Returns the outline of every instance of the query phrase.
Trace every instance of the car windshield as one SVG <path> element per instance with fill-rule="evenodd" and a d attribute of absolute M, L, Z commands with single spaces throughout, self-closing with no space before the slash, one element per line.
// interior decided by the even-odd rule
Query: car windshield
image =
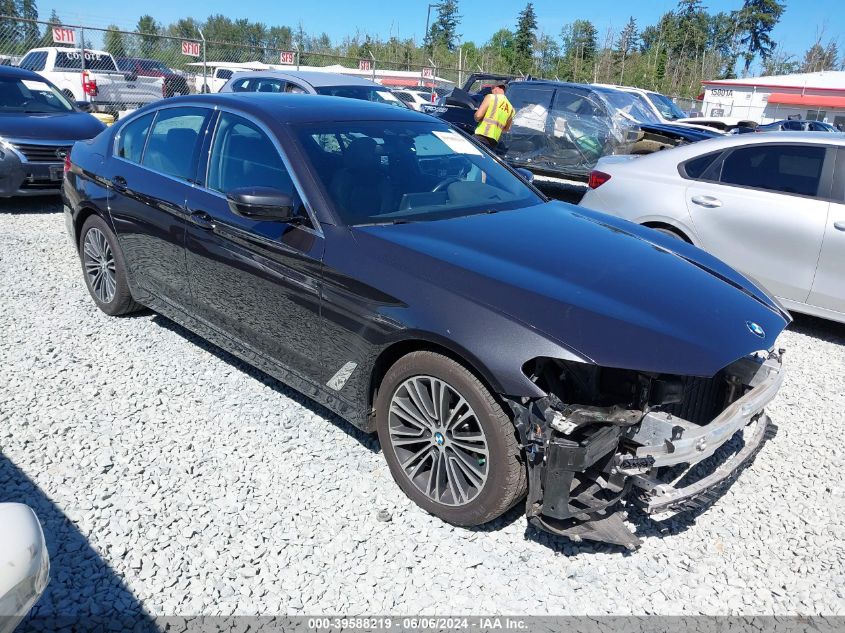
<path fill-rule="evenodd" d="M 598 91 L 613 108 L 625 116 L 629 117 L 640 123 L 658 123 L 659 121 L 650 110 L 638 101 L 632 94 L 618 90 L 607 89 Z"/>
<path fill-rule="evenodd" d="M 680 119 L 687 118 L 687 114 L 682 110 L 669 98 L 659 93 L 649 92 L 648 95 L 650 100 L 665 119 L 672 121 Z"/>
<path fill-rule="evenodd" d="M 141 60 L 140 65 L 143 70 L 151 71 L 155 71 L 163 73 L 170 73 L 170 69 L 160 61 L 154 60 Z"/>
<path fill-rule="evenodd" d="M 388 104 L 399 107 L 406 108 L 405 104 L 388 90 L 373 86 L 365 86 L 324 86 L 315 88 L 316 92 L 321 95 L 350 98 Z"/>
<path fill-rule="evenodd" d="M 71 112 L 75 109 L 68 100 L 54 87 L 43 80 L 11 78 L 0 78 L 0 112 L 35 113 L 47 113 Z"/>
<path fill-rule="evenodd" d="M 428 122 L 375 121 L 332 122 L 305 124 L 296 127 L 297 136 L 311 164 L 312 169 L 345 224 L 352 225 L 429 221 L 509 210 L 541 203 L 542 199 L 518 177 L 470 140 L 443 124 L 433 120 Z"/>

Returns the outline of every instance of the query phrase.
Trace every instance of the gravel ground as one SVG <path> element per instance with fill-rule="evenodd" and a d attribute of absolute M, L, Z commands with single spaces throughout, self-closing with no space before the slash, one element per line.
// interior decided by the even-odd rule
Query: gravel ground
<path fill-rule="evenodd" d="M 39 616 L 144 611 L 154 615 L 347 613 L 674 614 L 845 614 L 845 490 L 844 486 L 845 326 L 802 317 L 779 341 L 787 350 L 788 379 L 769 412 L 780 430 L 716 505 L 701 514 L 655 524 L 636 514 L 631 519 L 645 545 L 632 555 L 604 545 L 576 545 L 528 528 L 518 508 L 484 529 L 456 529 L 424 513 L 406 500 L 392 481 L 376 441 L 305 398 L 154 313 L 115 319 L 101 314 L 88 297 L 56 200 L 0 203 L 0 501 L 19 500 L 33 505 L 43 522 L 52 558 L 52 581 L 35 611 Z"/>

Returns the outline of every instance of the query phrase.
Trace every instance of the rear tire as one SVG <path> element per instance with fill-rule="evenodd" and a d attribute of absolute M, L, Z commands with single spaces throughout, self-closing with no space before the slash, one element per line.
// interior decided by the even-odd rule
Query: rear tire
<path fill-rule="evenodd" d="M 134 301 L 128 286 L 125 262 L 116 237 L 106 222 L 99 215 L 92 215 L 83 223 L 78 246 L 84 279 L 90 295 L 99 309 L 111 316 L 125 315 L 139 310 L 144 307 Z"/>
<path fill-rule="evenodd" d="M 393 478 L 408 497 L 428 512 L 452 524 L 463 526 L 479 525 L 497 518 L 518 502 L 526 494 L 527 473 L 513 423 L 493 395 L 474 374 L 452 359 L 433 352 L 419 351 L 404 356 L 389 369 L 380 386 L 376 402 L 376 425 L 382 448 Z"/>

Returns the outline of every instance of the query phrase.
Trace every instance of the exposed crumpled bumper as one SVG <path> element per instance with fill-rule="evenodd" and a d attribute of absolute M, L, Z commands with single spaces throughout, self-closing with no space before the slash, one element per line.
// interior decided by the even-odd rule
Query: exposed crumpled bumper
<path fill-rule="evenodd" d="M 618 407 L 581 407 L 562 403 L 553 395 L 526 405 L 510 402 L 526 453 L 529 475 L 529 486 L 526 513 L 530 522 L 540 528 L 576 540 L 587 539 L 618 544 L 633 550 L 642 543 L 623 523 L 620 514 L 621 502 L 629 500 L 640 504 L 647 513 L 684 510 L 707 505 L 741 472 L 763 445 L 772 428 L 763 408 L 775 397 L 784 377 L 780 353 L 770 353 L 765 360 L 752 358 L 741 359 L 730 366 L 730 378 L 742 394 L 706 424 L 696 424 L 661 411 L 644 412 Z M 742 445 L 733 455 L 704 475 L 689 476 L 695 468 L 713 455 L 738 434 L 742 433 Z M 577 429 L 590 429 L 581 434 Z"/>

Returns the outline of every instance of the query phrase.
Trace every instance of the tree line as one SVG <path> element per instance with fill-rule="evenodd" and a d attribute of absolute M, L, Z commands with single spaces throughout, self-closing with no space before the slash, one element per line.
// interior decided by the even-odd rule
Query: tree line
<path fill-rule="evenodd" d="M 478 70 L 552 78 L 571 81 L 629 84 L 680 96 L 695 96 L 700 90 L 701 80 L 730 78 L 750 72 L 756 61 L 763 75 L 845 69 L 845 55 L 840 56 L 835 38 L 825 39 L 823 30 L 809 49 L 798 57 L 778 47 L 771 34 L 786 9 L 784 0 L 738 0 L 736 10 L 709 12 L 702 0 L 679 0 L 676 9 L 666 12 L 655 24 L 640 25 L 632 15 L 622 29 L 607 28 L 603 33 L 588 19 L 577 19 L 557 33 L 544 32 L 531 1 L 514 18 L 514 29 L 500 28 L 484 43 L 462 40 L 459 0 L 441 0 L 423 41 L 394 37 L 385 38 L 358 31 L 334 42 L 326 33 L 308 33 L 302 24 L 273 26 L 261 22 L 215 14 L 202 21 L 185 17 L 165 26 L 149 14 L 141 16 L 134 27 L 135 35 L 123 33 L 117 26 L 110 26 L 103 36 L 103 47 L 116 56 L 133 55 L 156 58 L 172 65 L 179 38 L 200 39 L 200 30 L 210 43 L 206 52 L 209 60 L 277 62 L 279 50 L 299 50 L 304 63 L 327 63 L 317 57 L 334 56 L 339 61 L 374 57 L 382 67 L 412 70 L 433 62 L 441 76 L 451 77 L 447 69 L 463 68 L 464 74 Z M 50 34 L 40 32 L 36 24 L 5 22 L 0 33 L 0 45 L 9 48 L 7 42 L 44 41 Z M 0 14 L 29 18 L 38 17 L 35 0 L 0 0 Z M 49 22 L 61 24 L 54 11 Z M 166 42 L 161 36 L 177 38 Z"/>

